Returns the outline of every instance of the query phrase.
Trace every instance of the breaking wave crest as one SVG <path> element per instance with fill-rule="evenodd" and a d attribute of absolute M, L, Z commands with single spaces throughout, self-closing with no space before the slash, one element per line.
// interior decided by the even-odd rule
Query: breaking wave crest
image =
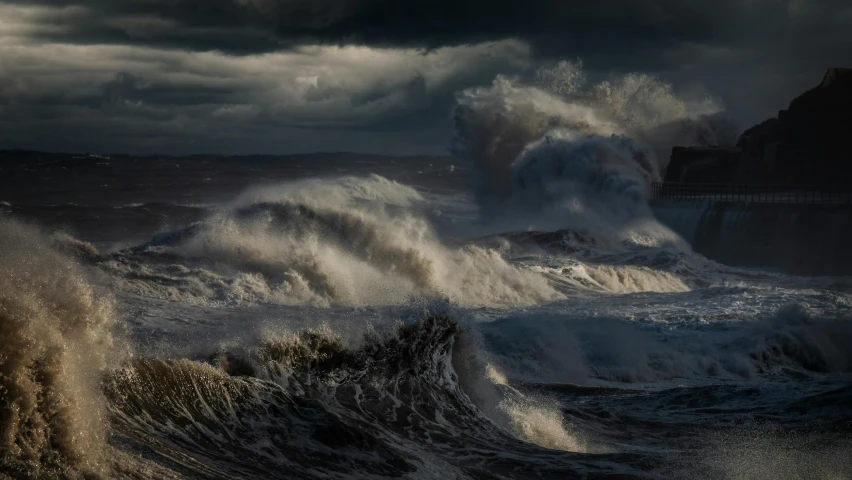
<path fill-rule="evenodd" d="M 650 238 L 656 244 L 688 249 L 684 241 L 655 220 L 647 205 L 650 182 L 659 181 L 672 145 L 707 145 L 734 142 L 736 131 L 721 115 L 721 108 L 710 101 L 689 102 L 677 97 L 670 86 L 651 76 L 633 74 L 591 86 L 587 85 L 581 63 L 562 62 L 553 68 L 540 70 L 536 86 L 525 85 L 519 80 L 498 75 L 491 86 L 464 90 L 458 96 L 455 116 L 456 132 L 453 150 L 473 167 L 472 183 L 484 212 L 505 230 L 521 230 L 533 224 L 538 229 L 571 228 L 585 230 L 616 242 L 630 242 L 635 237 Z"/>
<path fill-rule="evenodd" d="M 462 329 L 448 305 L 431 305 L 388 329 L 368 329 L 360 339 L 340 338 L 329 326 L 285 334 L 268 334 L 257 345 L 214 352 L 202 361 L 139 359 L 109 373 L 104 386 L 115 429 L 181 466 L 179 471 L 196 475 L 260 478 L 285 470 L 290 478 L 342 477 L 353 471 L 382 476 L 411 475 L 426 478 L 499 474 L 559 475 L 557 465 L 582 475 L 590 466 L 561 452 L 609 454 L 610 447 L 596 444 L 592 433 L 568 423 L 571 418 L 556 401 L 534 393 L 536 388 L 571 389 L 564 374 L 584 368 L 587 378 L 621 382 L 642 382 L 695 375 L 728 378 L 786 375 L 785 368 L 805 372 L 848 371 L 849 363 L 839 347 L 849 339 L 848 327 L 833 320 L 810 320 L 801 308 L 786 309 L 771 319 L 723 332 L 702 350 L 686 342 L 681 350 L 654 340 L 648 333 L 600 321 L 596 331 L 576 322 L 557 326 L 545 320 L 518 322 L 524 332 L 513 331 L 503 322 L 475 329 Z M 497 365 L 510 363 L 512 373 L 532 360 L 555 373 L 533 389 L 518 390 Z M 701 389 L 683 393 L 684 401 L 703 394 Z M 503 331 L 510 346 L 493 337 L 496 330 Z M 519 377 L 532 382 L 538 377 L 527 370 Z M 524 342 L 532 344 L 540 353 L 524 352 Z M 521 356 L 505 362 L 507 349 Z M 776 355 L 768 364 L 764 352 Z M 583 337 L 572 341 L 564 332 Z M 669 401 L 681 401 L 676 391 Z M 594 473 L 607 474 L 596 465 Z"/>
<path fill-rule="evenodd" d="M 98 474 L 104 470 L 107 426 L 104 406 L 98 384 L 100 374 L 110 365 L 115 352 L 112 330 L 116 319 L 111 301 L 88 282 L 83 269 L 56 249 L 54 240 L 34 228 L 0 217 L 0 301 L 0 336 L 3 340 L 0 357 L 0 469 L 18 478 L 45 478 L 77 473 Z"/>
<path fill-rule="evenodd" d="M 434 306 L 406 320 L 390 331 L 366 333 L 358 347 L 347 346 L 330 331 L 322 329 L 269 338 L 257 346 L 240 353 L 223 351 L 210 356 L 206 362 L 139 359 L 108 376 L 105 387 L 115 425 L 123 434 L 140 439 L 159 452 L 181 451 L 183 468 L 251 478 L 286 469 L 291 478 L 335 477 L 355 471 L 367 474 L 395 476 L 415 473 L 431 479 L 425 472 L 474 475 L 486 465 L 466 461 L 467 454 L 458 446 L 481 451 L 521 450 L 531 455 L 523 461 L 541 461 L 543 471 L 554 454 L 547 449 L 580 451 L 583 447 L 564 425 L 560 411 L 517 391 L 481 367 L 488 368 L 446 307 Z M 501 468 L 511 471 L 514 462 L 507 460 Z"/>
<path fill-rule="evenodd" d="M 150 243 L 98 260 L 102 268 L 120 278 L 121 289 L 146 296 L 203 304 L 267 303 L 324 307 L 402 304 L 410 297 L 446 297 L 463 306 L 483 307 L 528 306 L 564 299 L 567 291 L 586 288 L 613 293 L 687 290 L 690 285 L 675 272 L 658 272 L 648 266 L 620 265 L 610 268 L 590 256 L 544 267 L 515 261 L 497 249 L 462 240 L 452 246 L 432 228 L 424 197 L 414 189 L 375 175 L 365 178 L 352 177 L 294 182 L 274 187 L 252 189 L 189 229 L 160 236 Z M 540 71 L 533 85 L 499 75 L 491 86 L 464 90 L 456 98 L 454 153 L 469 165 L 481 218 L 470 222 L 468 237 L 510 236 L 518 232 L 568 232 L 584 239 L 586 252 L 625 253 L 652 248 L 689 253 L 692 247 L 679 236 L 656 220 L 648 205 L 650 182 L 659 181 L 671 146 L 733 142 L 735 130 L 725 119 L 720 106 L 707 99 L 692 101 L 676 96 L 671 86 L 651 76 L 633 74 L 590 85 L 580 63 L 563 62 Z"/>
<path fill-rule="evenodd" d="M 103 267 L 125 278 L 124 288 L 147 295 L 217 302 L 268 302 L 284 304 L 335 305 L 379 305 L 405 302 L 409 296 L 445 296 L 462 305 L 495 305 L 530 304 L 563 298 L 542 276 L 509 263 L 497 251 L 472 245 L 455 248 L 444 245 L 415 205 L 420 197 L 415 190 L 377 176 L 301 182 L 247 192 L 223 210 L 192 228 L 156 239 L 145 246 L 112 256 Z"/>

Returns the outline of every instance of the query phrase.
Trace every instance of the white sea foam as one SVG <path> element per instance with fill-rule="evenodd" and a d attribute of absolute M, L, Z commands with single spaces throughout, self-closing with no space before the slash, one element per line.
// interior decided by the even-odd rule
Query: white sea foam
<path fill-rule="evenodd" d="M 747 315 L 734 304 L 720 312 L 719 320 L 702 322 L 695 318 L 654 322 L 627 319 L 608 315 L 598 307 L 598 318 L 567 314 L 529 314 L 483 326 L 483 333 L 498 365 L 511 378 L 522 378 L 530 381 L 587 383 L 599 380 L 632 383 L 659 382 L 674 379 L 696 379 L 750 380 L 773 378 L 795 372 L 809 375 L 852 372 L 852 360 L 843 346 L 852 339 L 852 323 L 848 319 L 827 314 L 815 316 L 802 306 L 793 306 Z M 646 313 L 628 308 L 627 312 L 642 319 Z M 737 312 L 743 317 L 733 321 L 725 310 Z"/>
<path fill-rule="evenodd" d="M 546 279 L 525 267 L 510 264 L 495 250 L 474 246 L 450 247 L 441 242 L 426 219 L 412 205 L 421 198 L 415 190 L 376 176 L 366 178 L 345 178 L 333 180 L 298 182 L 248 192 L 201 224 L 195 231 L 175 243 L 151 248 L 159 252 L 178 255 L 192 262 L 200 262 L 200 268 L 129 264 L 118 259 L 105 264 L 110 271 L 127 274 L 126 287 L 132 291 L 176 298 L 196 296 L 210 300 L 271 302 L 284 304 L 339 305 L 376 305 L 402 303 L 411 295 L 445 296 L 463 305 L 527 305 L 563 298 Z"/>
<path fill-rule="evenodd" d="M 562 62 L 554 68 L 540 70 L 538 86 L 525 85 L 518 80 L 500 76 L 488 87 L 466 89 L 458 94 L 454 152 L 472 166 L 472 184 L 484 212 L 504 230 L 572 228 L 590 230 L 593 234 L 621 242 L 636 237 L 660 245 L 668 243 L 685 250 L 688 246 L 668 229 L 655 221 L 647 205 L 650 182 L 659 181 L 672 145 L 732 143 L 735 132 L 725 121 L 707 115 L 720 113 L 721 108 L 709 101 L 698 104 L 677 97 L 670 86 L 653 77 L 633 74 L 595 85 L 586 85 L 581 63 Z M 636 218 L 643 218 L 643 230 L 633 231 Z"/>

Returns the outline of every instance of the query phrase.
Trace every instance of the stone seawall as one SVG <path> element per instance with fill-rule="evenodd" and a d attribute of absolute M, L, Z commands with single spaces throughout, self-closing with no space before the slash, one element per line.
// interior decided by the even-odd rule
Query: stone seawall
<path fill-rule="evenodd" d="M 734 266 L 766 268 L 801 275 L 852 275 L 852 205 L 818 205 L 668 200 L 654 200 L 652 209 L 659 220 L 679 234 L 691 244 L 696 252 L 721 263 Z"/>

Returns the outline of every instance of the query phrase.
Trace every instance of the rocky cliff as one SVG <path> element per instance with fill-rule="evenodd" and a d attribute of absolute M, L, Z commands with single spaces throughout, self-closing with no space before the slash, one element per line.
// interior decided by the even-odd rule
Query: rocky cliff
<path fill-rule="evenodd" d="M 832 185 L 847 181 L 852 170 L 852 142 L 849 137 L 852 133 L 852 69 L 833 68 L 828 70 L 821 84 L 793 100 L 787 110 L 782 110 L 778 116 L 748 130 L 742 136 L 738 145 L 742 151 L 741 166 L 737 176 L 739 180 L 750 181 L 756 180 L 799 184 Z"/>
<path fill-rule="evenodd" d="M 762 184 L 766 183 L 808 185 L 834 187 L 847 183 L 852 173 L 852 93 L 852 69 L 831 68 L 826 73 L 821 84 L 793 100 L 788 109 L 780 111 L 778 117 L 770 119 L 745 131 L 737 142 L 737 149 L 678 148 L 674 150 L 665 181 L 717 182 L 721 179 L 738 183 Z"/>

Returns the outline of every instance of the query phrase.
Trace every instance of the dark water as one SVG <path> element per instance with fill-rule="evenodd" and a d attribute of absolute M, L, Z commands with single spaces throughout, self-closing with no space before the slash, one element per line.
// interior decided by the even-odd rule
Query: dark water
<path fill-rule="evenodd" d="M 849 278 L 795 276 L 723 265 L 696 253 L 651 216 L 607 229 L 576 212 L 548 221 L 507 208 L 487 222 L 453 159 L 314 156 L 287 158 L 11 158 L 4 154 L 0 179 L 0 311 L 3 456 L 0 473 L 10 478 L 463 478 L 481 479 L 584 478 L 852 478 L 852 368 Z"/>
<path fill-rule="evenodd" d="M 323 154 L 292 156 L 260 156 L 226 157 L 217 156 L 169 157 L 96 156 L 20 151 L 0 151 L 0 208 L 7 212 L 35 219 L 49 227 L 69 229 L 88 241 L 103 242 L 126 240 L 130 237 L 141 240 L 153 230 L 170 230 L 203 218 L 208 207 L 232 198 L 249 187 L 319 176 L 341 176 L 352 172 L 380 174 L 395 180 L 437 187 L 459 188 L 459 176 L 448 177 L 442 171 L 454 163 L 450 158 L 430 157 L 393 158 L 348 154 Z"/>

